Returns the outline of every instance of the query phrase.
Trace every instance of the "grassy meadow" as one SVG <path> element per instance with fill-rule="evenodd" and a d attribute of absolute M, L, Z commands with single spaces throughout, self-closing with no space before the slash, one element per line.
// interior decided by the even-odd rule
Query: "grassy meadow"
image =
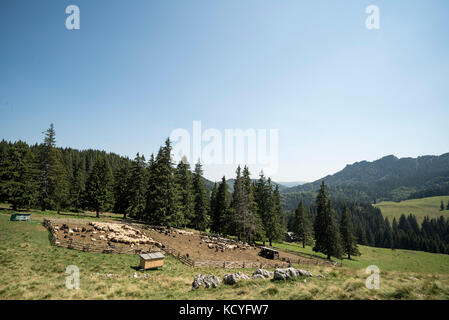
<path fill-rule="evenodd" d="M 441 216 L 449 217 L 449 210 L 440 211 L 440 207 L 441 201 L 443 201 L 446 209 L 447 204 L 449 200 L 449 196 L 438 196 L 434 197 L 429 197 L 420 199 L 416 199 L 406 200 L 400 202 L 384 201 L 373 205 L 380 209 L 384 217 L 388 217 L 391 223 L 395 217 L 397 221 L 402 214 L 408 215 L 410 214 L 414 214 L 419 224 L 422 222 L 425 216 L 429 216 L 431 218 L 437 218 Z"/>
<path fill-rule="evenodd" d="M 49 233 L 42 225 L 41 219 L 44 214 L 33 214 L 30 222 L 9 222 L 9 212 L 0 212 L 0 299 L 449 299 L 449 256 L 419 252 L 361 247 L 362 256 L 352 261 L 343 260 L 343 267 L 300 266 L 322 277 L 302 278 L 295 280 L 280 282 L 267 279 L 243 281 L 233 286 L 221 284 L 217 289 L 205 289 L 191 290 L 191 284 L 194 276 L 199 273 L 216 275 L 221 278 L 227 273 L 239 270 L 211 269 L 194 269 L 183 264 L 171 256 L 166 256 L 164 268 L 160 270 L 136 271 L 139 260 L 138 255 L 120 255 L 84 252 L 51 246 L 49 240 Z M 368 290 L 365 286 L 366 277 L 365 268 L 373 263 L 381 269 L 380 290 Z M 68 265 L 77 265 L 80 271 L 80 290 L 68 290 L 65 286 L 66 277 L 65 270 Z M 275 243 L 276 247 L 315 255 L 309 247 L 303 248 L 297 244 Z M 250 277 L 255 269 L 240 269 Z"/>

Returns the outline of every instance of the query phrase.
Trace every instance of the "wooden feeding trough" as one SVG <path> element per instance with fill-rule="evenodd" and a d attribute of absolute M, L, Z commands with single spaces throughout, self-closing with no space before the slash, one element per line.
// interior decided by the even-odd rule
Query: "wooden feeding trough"
<path fill-rule="evenodd" d="M 148 269 L 155 269 L 153 268 L 163 267 L 164 263 L 164 258 L 165 256 L 160 252 L 153 252 L 151 253 L 139 254 L 140 258 L 140 267 L 145 270 Z"/>
<path fill-rule="evenodd" d="M 11 215 L 10 220 L 11 221 L 29 221 L 30 219 L 31 214 L 19 213 L 15 213 Z"/>
<path fill-rule="evenodd" d="M 260 250 L 259 255 L 268 259 L 279 259 L 279 253 L 278 251 L 271 248 L 265 247 L 261 247 L 261 252 Z"/>

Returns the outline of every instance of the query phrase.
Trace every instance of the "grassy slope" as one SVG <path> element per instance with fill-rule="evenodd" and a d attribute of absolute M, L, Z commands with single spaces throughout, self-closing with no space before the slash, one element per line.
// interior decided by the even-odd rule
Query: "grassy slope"
<path fill-rule="evenodd" d="M 0 216 L 0 299 L 398 299 L 402 298 L 419 299 L 449 299 L 449 256 L 420 253 L 406 255 L 399 252 L 397 257 L 389 250 L 362 247 L 363 256 L 352 262 L 344 260 L 342 268 L 303 266 L 316 274 L 323 274 L 325 278 L 316 277 L 284 282 L 274 282 L 270 280 L 254 280 L 241 282 L 234 286 L 221 285 L 216 289 L 202 289 L 191 291 L 191 282 L 197 273 L 218 275 L 221 279 L 229 270 L 219 269 L 193 269 L 182 264 L 170 256 L 166 257 L 165 266 L 162 270 L 141 272 L 137 271 L 139 278 L 132 277 L 139 260 L 136 255 L 116 255 L 83 252 L 56 247 L 50 245 L 47 231 L 38 220 L 27 222 L 8 222 L 9 216 L 3 213 Z M 381 269 L 381 290 L 369 290 L 365 288 L 366 275 L 364 269 L 371 264 L 377 264 Z M 81 277 L 80 290 L 69 290 L 65 288 L 65 270 L 68 265 L 78 265 Z M 292 250 L 303 251 L 298 245 L 278 244 L 288 246 Z M 245 273 L 250 276 L 253 270 L 245 269 Z M 104 274 L 113 274 L 109 278 Z M 147 278 L 142 277 L 146 273 Z"/>
<path fill-rule="evenodd" d="M 419 223 L 421 223 L 424 217 L 428 216 L 432 218 L 438 217 L 442 215 L 449 218 L 449 210 L 440 211 L 441 200 L 443 200 L 445 207 L 446 207 L 449 200 L 449 196 L 438 196 L 436 197 L 430 197 L 419 199 L 414 199 L 397 202 L 386 201 L 373 205 L 381 209 L 383 216 L 388 218 L 391 222 L 394 217 L 398 220 L 401 214 L 407 215 L 411 213 L 415 215 Z"/>

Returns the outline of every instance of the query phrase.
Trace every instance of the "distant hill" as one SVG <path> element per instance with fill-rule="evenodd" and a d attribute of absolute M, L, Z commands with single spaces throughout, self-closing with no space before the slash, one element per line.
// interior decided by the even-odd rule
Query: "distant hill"
<path fill-rule="evenodd" d="M 293 182 L 278 182 L 278 184 L 287 187 L 285 188 L 289 188 L 301 185 L 308 183 L 304 181 L 295 181 Z"/>
<path fill-rule="evenodd" d="M 283 189 L 284 199 L 298 199 L 304 196 L 309 197 L 314 195 L 323 180 L 330 188 L 331 194 L 336 197 L 368 202 L 381 201 L 398 201 L 425 196 L 449 195 L 449 152 L 438 156 L 423 156 L 416 158 L 397 158 L 393 154 L 372 162 L 363 161 L 348 165 L 341 171 L 313 182 L 290 188 Z"/>

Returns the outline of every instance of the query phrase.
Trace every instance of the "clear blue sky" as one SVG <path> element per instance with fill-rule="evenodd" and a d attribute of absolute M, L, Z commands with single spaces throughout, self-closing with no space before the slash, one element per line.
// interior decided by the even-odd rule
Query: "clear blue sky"
<path fill-rule="evenodd" d="M 56 129 L 58 145 L 81 149 L 95 148 L 133 157 L 138 151 L 146 155 L 155 152 L 172 130 L 180 127 L 192 131 L 192 121 L 200 119 L 204 128 L 279 129 L 279 171 L 272 177 L 279 181 L 314 180 L 342 169 L 346 164 L 362 160 L 374 160 L 390 153 L 402 157 L 449 152 L 449 2 L 445 0 L 413 1 L 352 1 L 246 0 L 110 1 L 94 0 L 46 1 L 0 0 L 0 138 L 36 143 L 42 140 L 42 133 L 53 121 Z M 68 31 L 65 27 L 65 8 L 71 4 L 79 5 L 81 15 L 81 30 Z M 372 3 L 380 8 L 380 30 L 365 29 L 365 8 Z M 234 168 L 206 167 L 206 177 L 217 180 L 223 174 L 232 177 Z"/>

